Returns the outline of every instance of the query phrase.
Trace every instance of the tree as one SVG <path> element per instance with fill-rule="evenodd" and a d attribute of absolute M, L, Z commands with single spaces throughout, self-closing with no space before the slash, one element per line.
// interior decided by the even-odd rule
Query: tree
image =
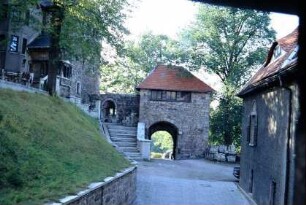
<path fill-rule="evenodd" d="M 153 152 L 164 153 L 169 150 L 173 151 L 173 141 L 172 137 L 168 132 L 164 131 L 157 131 L 151 136 L 152 140 L 152 150 Z"/>
<path fill-rule="evenodd" d="M 138 41 L 127 41 L 121 54 L 123 56 L 117 56 L 115 62 L 111 64 L 102 66 L 101 70 L 103 71 L 102 77 L 103 79 L 101 89 L 104 90 L 111 86 L 114 88 L 116 88 L 111 91 L 117 92 L 119 91 L 128 93 L 135 92 L 135 88 L 145 77 L 151 70 L 159 64 L 177 64 L 180 60 L 181 53 L 179 51 L 179 42 L 172 39 L 165 35 L 153 35 L 151 31 L 141 36 Z"/>
<path fill-rule="evenodd" d="M 241 123 L 241 102 L 235 96 L 236 92 L 249 78 L 252 72 L 264 62 L 265 55 L 268 47 L 275 37 L 275 31 L 269 28 L 270 20 L 268 13 L 251 10 L 244 10 L 236 8 L 218 7 L 214 6 L 202 5 L 199 9 L 195 23 L 190 27 L 184 30 L 181 36 L 184 42 L 183 46 L 188 53 L 189 57 L 187 62 L 190 68 L 197 69 L 204 67 L 207 71 L 212 72 L 218 75 L 222 82 L 223 86 L 222 92 L 216 96 L 220 103 L 217 111 L 212 112 L 211 119 L 212 128 L 211 132 L 212 138 L 223 137 L 221 141 L 228 145 L 242 136 L 237 126 Z"/>
<path fill-rule="evenodd" d="M 214 144 L 226 144 L 228 145 L 233 143 L 236 147 L 240 147 L 241 130 L 242 108 L 242 100 L 238 98 L 233 95 L 229 95 L 219 99 L 219 106 L 215 110 L 211 108 L 210 115 L 210 122 L 209 141 Z"/>
<path fill-rule="evenodd" d="M 267 49 L 275 37 L 275 31 L 269 28 L 270 20 L 268 13 L 251 10 L 245 10 L 234 8 L 207 6 L 204 5 L 199 8 L 195 23 L 190 27 L 183 31 L 182 36 L 183 40 L 189 46 L 190 58 L 190 67 L 199 68 L 203 66 L 209 71 L 217 74 L 225 85 L 232 84 L 236 87 L 242 86 L 250 76 L 251 73 L 258 65 L 263 63 Z"/>

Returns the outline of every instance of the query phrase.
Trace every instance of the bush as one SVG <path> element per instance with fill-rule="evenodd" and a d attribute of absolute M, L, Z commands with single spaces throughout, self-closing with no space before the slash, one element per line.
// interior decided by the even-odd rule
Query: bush
<path fill-rule="evenodd" d="M 151 152 L 151 158 L 159 159 L 162 158 L 162 153 Z"/>

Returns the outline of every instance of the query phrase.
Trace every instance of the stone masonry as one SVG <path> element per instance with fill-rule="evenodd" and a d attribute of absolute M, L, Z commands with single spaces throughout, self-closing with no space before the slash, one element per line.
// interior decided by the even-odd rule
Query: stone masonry
<path fill-rule="evenodd" d="M 102 94 L 100 95 L 101 105 L 101 111 L 102 111 L 101 115 L 101 120 L 104 121 L 106 120 L 105 111 L 106 107 L 105 109 L 106 102 L 110 101 L 114 104 L 116 112 L 115 119 L 114 123 L 122 123 L 123 125 L 132 126 L 136 126 L 138 121 L 139 113 L 139 95 L 125 94 Z"/>
<path fill-rule="evenodd" d="M 105 205 L 124 204 L 129 205 L 134 204 L 136 197 L 136 183 L 137 167 L 130 167 L 121 173 L 117 173 L 114 177 L 109 177 L 105 178 L 103 182 L 96 182 L 89 185 L 87 189 L 79 192 L 74 195 L 67 196 L 55 202 L 51 202 L 44 205 L 101 205 L 101 204 Z"/>
<path fill-rule="evenodd" d="M 140 112 L 139 121 L 145 123 L 146 127 L 146 137 L 149 138 L 148 133 L 150 127 L 157 122 L 167 122 L 175 125 L 178 130 L 177 137 L 177 145 L 174 150 L 176 159 L 194 158 L 203 157 L 208 140 L 209 118 L 209 106 L 211 97 L 210 93 L 191 93 L 191 102 L 175 102 L 153 101 L 150 100 L 150 90 L 140 90 Z"/>

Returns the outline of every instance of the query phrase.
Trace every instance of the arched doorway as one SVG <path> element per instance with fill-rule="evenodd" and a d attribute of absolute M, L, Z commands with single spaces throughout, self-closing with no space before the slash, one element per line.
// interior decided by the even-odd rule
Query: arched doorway
<path fill-rule="evenodd" d="M 152 138 L 155 133 L 160 133 L 160 131 L 163 131 L 167 133 L 171 135 L 173 144 L 172 153 L 173 158 L 171 159 L 176 159 L 177 146 L 177 142 L 178 128 L 174 125 L 168 122 L 162 121 L 160 122 L 154 123 L 154 124 L 150 126 L 148 132 L 148 136 L 150 140 L 153 140 L 153 138 Z"/>
<path fill-rule="evenodd" d="M 114 102 L 115 101 L 109 100 L 107 100 L 103 102 L 102 107 L 103 108 L 102 113 L 103 113 L 102 120 L 103 122 L 107 122 L 112 123 L 116 122 L 117 116 L 116 118 L 117 113 L 116 110 L 116 106 Z"/>

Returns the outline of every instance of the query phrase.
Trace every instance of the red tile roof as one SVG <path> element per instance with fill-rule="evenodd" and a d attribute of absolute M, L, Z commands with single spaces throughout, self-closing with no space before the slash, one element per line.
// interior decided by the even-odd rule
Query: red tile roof
<path fill-rule="evenodd" d="M 182 67 L 175 66 L 159 65 L 148 75 L 146 79 L 138 85 L 137 89 L 163 90 L 176 91 L 181 91 L 202 92 L 212 92 L 213 90 L 212 88 L 196 77 L 188 71 Z"/>
<path fill-rule="evenodd" d="M 242 89 L 239 93 L 238 95 L 241 96 L 247 93 L 251 90 L 252 90 L 263 81 L 277 74 L 278 72 L 287 70 L 288 69 L 297 63 L 297 59 L 284 67 L 282 67 L 283 63 L 287 60 L 298 44 L 298 28 L 295 29 L 295 30 L 286 36 L 274 42 L 270 49 L 267 59 L 263 67 L 261 67 L 249 81 Z M 273 61 L 271 61 L 272 59 L 273 53 L 277 45 L 279 45 L 281 49 L 285 52 L 284 54 Z"/>

